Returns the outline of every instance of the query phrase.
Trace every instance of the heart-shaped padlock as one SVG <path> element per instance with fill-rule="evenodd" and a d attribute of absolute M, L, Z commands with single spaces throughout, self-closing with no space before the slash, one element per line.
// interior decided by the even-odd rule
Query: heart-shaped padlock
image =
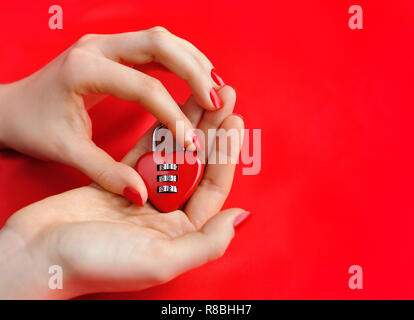
<path fill-rule="evenodd" d="M 168 153 L 156 150 L 156 137 L 158 130 L 164 125 L 160 125 L 153 132 L 152 151 L 144 154 L 138 160 L 135 167 L 137 171 L 141 176 L 147 188 L 149 200 L 156 208 L 163 212 L 170 212 L 181 208 L 192 194 L 200 182 L 204 169 L 204 165 L 197 153 L 184 150 Z M 187 161 L 190 157 L 191 161 Z"/>

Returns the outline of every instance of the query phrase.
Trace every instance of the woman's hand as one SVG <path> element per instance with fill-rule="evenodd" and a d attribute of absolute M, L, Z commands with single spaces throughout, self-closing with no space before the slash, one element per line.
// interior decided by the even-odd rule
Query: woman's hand
<path fill-rule="evenodd" d="M 173 35 L 160 26 L 144 31 L 110 35 L 86 35 L 41 70 L 22 80 L 11 84 L 0 86 L 0 146 L 9 147 L 34 157 L 62 162 L 80 170 L 108 191 L 122 195 L 127 187 L 131 191 L 125 194 L 132 201 L 141 206 L 147 199 L 147 192 L 144 184 L 138 173 L 130 167 L 116 161 L 91 141 L 92 128 L 87 109 L 108 94 L 130 101 L 138 102 L 169 128 L 179 143 L 189 150 L 202 149 L 202 143 L 193 130 L 193 126 L 174 101 L 160 81 L 128 66 L 155 62 L 163 65 L 190 85 L 195 99 L 201 107 L 207 110 L 217 110 L 223 106 L 216 90 L 224 84 L 216 74 L 210 61 L 196 48 L 188 42 Z M 185 124 L 183 132 L 177 132 L 175 124 L 178 120 Z"/>
<path fill-rule="evenodd" d="M 0 233 L 0 298 L 67 298 L 93 292 L 138 290 L 168 281 L 182 273 L 219 257 L 223 254 L 234 234 L 234 227 L 249 214 L 241 209 L 230 209 L 219 212 L 231 188 L 235 167 L 234 163 L 208 164 L 202 181 L 183 209 L 162 215 L 148 203 L 142 208 L 132 204 L 124 198 L 106 191 L 95 184 L 63 193 L 35 203 L 14 214 Z M 206 156 L 211 155 L 213 150 L 228 156 L 233 148 L 239 155 L 242 139 L 243 119 L 232 114 L 236 95 L 230 87 L 226 86 L 219 91 L 224 103 L 224 108 L 216 112 L 204 111 L 191 97 L 184 106 L 183 110 L 193 125 L 199 123 L 199 128 L 207 134 L 207 129 L 221 129 L 239 132 L 239 138 L 228 148 L 220 144 L 214 145 L 215 138 L 210 140 L 213 144 L 206 145 Z M 142 154 L 151 150 L 152 132 L 151 128 L 121 162 L 131 167 Z M 49 290 L 48 285 L 49 277 L 48 268 L 52 265 L 60 265 L 63 270 L 63 290 Z"/>

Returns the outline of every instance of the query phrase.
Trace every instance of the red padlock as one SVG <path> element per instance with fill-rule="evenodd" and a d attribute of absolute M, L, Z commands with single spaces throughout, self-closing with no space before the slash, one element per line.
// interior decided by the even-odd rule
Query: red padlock
<path fill-rule="evenodd" d="M 141 176 L 147 188 L 149 201 L 158 209 L 162 212 L 170 212 L 181 208 L 195 190 L 201 180 L 204 169 L 204 165 L 197 153 L 184 150 L 182 151 L 176 151 L 169 153 L 156 151 L 156 135 L 158 131 L 163 125 L 161 125 L 154 129 L 152 151 L 144 154 L 138 160 L 136 164 L 136 170 Z M 181 162 L 177 163 L 178 158 Z M 187 160 L 191 157 L 191 161 Z"/>

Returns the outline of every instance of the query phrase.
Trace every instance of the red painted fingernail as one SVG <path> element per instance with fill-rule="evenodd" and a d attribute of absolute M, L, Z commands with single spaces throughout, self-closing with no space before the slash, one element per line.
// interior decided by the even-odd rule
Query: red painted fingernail
<path fill-rule="evenodd" d="M 198 151 L 202 152 L 204 149 L 203 144 L 197 134 L 193 131 L 193 137 L 192 141 L 196 147 Z"/>
<path fill-rule="evenodd" d="M 133 203 L 137 204 L 139 206 L 143 206 L 143 201 L 141 196 L 139 192 L 133 188 L 131 187 L 125 187 L 125 189 L 123 191 L 124 196 Z"/>
<path fill-rule="evenodd" d="M 250 214 L 250 212 L 248 211 L 242 213 L 234 220 L 233 224 L 235 228 L 236 227 L 244 221 Z"/>
<path fill-rule="evenodd" d="M 216 108 L 217 109 L 221 109 L 223 106 L 221 99 L 218 94 L 216 90 L 213 87 L 210 91 L 210 97 L 213 104 Z"/>
<path fill-rule="evenodd" d="M 216 84 L 220 86 L 224 86 L 225 84 L 225 83 L 221 77 L 216 73 L 216 69 L 214 67 L 211 71 L 211 76 L 213 80 Z"/>

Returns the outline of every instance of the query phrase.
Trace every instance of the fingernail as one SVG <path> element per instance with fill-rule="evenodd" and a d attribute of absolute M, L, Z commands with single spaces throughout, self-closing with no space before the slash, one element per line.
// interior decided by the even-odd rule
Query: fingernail
<path fill-rule="evenodd" d="M 237 113 L 232 113 L 232 115 L 237 116 L 243 120 L 244 120 L 243 116 Z"/>
<path fill-rule="evenodd" d="M 214 67 L 211 71 L 211 77 L 216 84 L 220 86 L 224 86 L 225 84 L 225 83 L 221 77 L 216 73 L 216 69 Z"/>
<path fill-rule="evenodd" d="M 222 102 L 217 92 L 213 87 L 210 91 L 210 97 L 213 104 L 216 108 L 217 109 L 221 109 L 223 106 Z"/>
<path fill-rule="evenodd" d="M 248 211 L 242 213 L 234 220 L 233 224 L 235 228 L 236 227 L 244 221 L 250 214 L 250 212 Z"/>
<path fill-rule="evenodd" d="M 141 196 L 139 192 L 133 188 L 131 187 L 125 187 L 123 191 L 124 196 L 133 203 L 137 204 L 139 206 L 143 206 L 143 201 Z"/>
<path fill-rule="evenodd" d="M 199 138 L 197 134 L 193 131 L 193 140 L 192 138 L 193 143 L 198 151 L 202 152 L 204 149 L 203 145 L 200 138 Z"/>
<path fill-rule="evenodd" d="M 189 151 L 195 152 L 197 149 L 194 143 L 190 143 L 185 149 Z"/>

